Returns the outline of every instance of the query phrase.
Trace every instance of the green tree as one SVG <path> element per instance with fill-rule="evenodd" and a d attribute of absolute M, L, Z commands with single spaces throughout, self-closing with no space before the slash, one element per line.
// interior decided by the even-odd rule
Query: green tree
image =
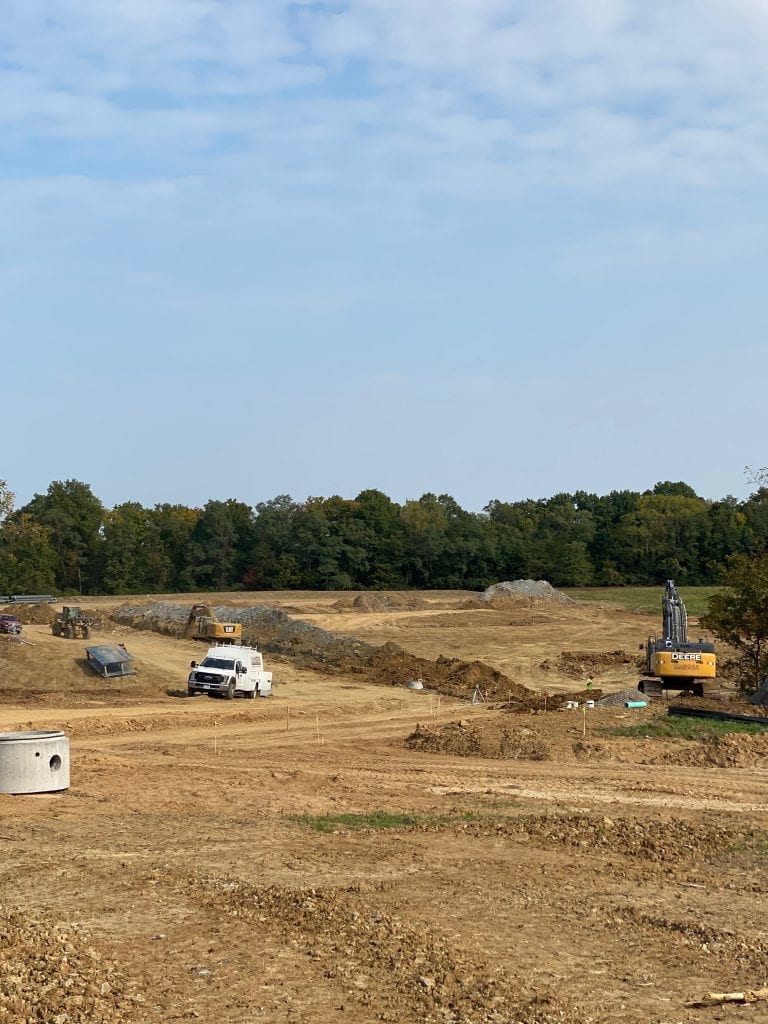
<path fill-rule="evenodd" d="M 529 576 L 530 553 L 537 527 L 537 516 L 534 502 L 518 502 L 514 503 L 502 502 L 495 499 L 486 506 L 484 511 L 488 518 L 488 527 L 490 531 L 489 545 L 495 554 L 490 575 L 497 580 L 511 580 Z"/>
<path fill-rule="evenodd" d="M 754 691 L 768 675 L 768 556 L 751 557 L 740 554 L 729 557 L 723 581 L 724 587 L 710 598 L 706 615 L 701 618 L 702 624 L 714 633 L 717 638 L 739 652 L 737 662 L 739 681 L 745 690 Z"/>
<path fill-rule="evenodd" d="M 13 511 L 15 497 L 8 487 L 6 481 L 0 479 L 0 522 Z"/>
<path fill-rule="evenodd" d="M 655 484 L 652 493 L 656 495 L 669 496 L 675 496 L 689 498 L 697 498 L 698 496 L 693 488 L 683 481 L 674 482 L 670 481 L 663 481 Z"/>
<path fill-rule="evenodd" d="M 255 517 L 252 528 L 252 540 L 247 556 L 247 563 L 243 578 L 245 585 L 252 589 L 286 589 L 298 586 L 301 580 L 299 561 L 296 556 L 293 540 L 295 531 L 294 524 L 298 506 L 289 495 L 280 495 L 270 500 L 258 504 L 255 509 Z"/>
<path fill-rule="evenodd" d="M 639 492 L 625 490 L 611 492 L 607 495 L 600 496 L 579 491 L 573 496 L 577 508 L 590 513 L 594 524 L 593 535 L 587 546 L 593 569 L 592 583 L 599 585 L 615 585 L 626 582 L 619 565 L 620 555 L 616 548 L 616 529 L 622 518 L 636 511 L 641 499 Z"/>
<path fill-rule="evenodd" d="M 445 505 L 432 493 L 427 493 L 417 500 L 407 500 L 399 513 L 405 536 L 405 547 L 407 582 L 411 586 L 429 588 L 435 586 L 435 567 L 444 552 L 447 543 L 448 511 Z"/>
<path fill-rule="evenodd" d="M 159 543 L 170 564 L 168 579 L 161 584 L 159 579 L 157 589 L 173 592 L 185 589 L 184 578 L 187 571 L 187 552 L 193 532 L 202 514 L 202 510 L 181 505 L 164 503 L 156 505 L 152 512 L 152 519 L 158 531 Z"/>
<path fill-rule="evenodd" d="M 89 485 L 77 480 L 52 481 L 45 495 L 35 494 L 30 502 L 21 510 L 50 531 L 51 541 L 57 557 L 56 582 L 62 591 L 80 590 L 84 593 L 97 593 L 101 588 L 101 578 L 103 538 L 101 532 L 105 510 L 99 499 L 93 494 Z"/>
<path fill-rule="evenodd" d="M 355 499 L 356 515 L 365 528 L 368 547 L 367 566 L 363 569 L 359 582 L 360 587 L 380 589 L 399 589 L 406 585 L 403 570 L 403 528 L 400 518 L 400 506 L 379 490 L 368 489 L 361 492 Z"/>
<path fill-rule="evenodd" d="M 197 588 L 219 590 L 241 586 L 247 560 L 247 551 L 251 545 L 252 511 L 250 507 L 234 499 L 207 502 L 192 531 L 185 554 L 186 566 L 181 580 L 191 589 Z"/>
<path fill-rule="evenodd" d="M 31 593 L 44 592 L 55 589 L 56 553 L 51 543 L 50 531 L 25 513 L 18 513 L 5 519 L 0 528 L 0 591 L 5 594 L 23 592 Z"/>
<path fill-rule="evenodd" d="M 562 493 L 542 503 L 534 549 L 537 557 L 537 570 L 535 575 L 546 579 L 558 586 L 586 586 L 593 581 L 593 570 L 588 545 L 594 539 L 595 527 L 593 513 L 580 505 L 573 495 Z"/>
<path fill-rule="evenodd" d="M 157 513 L 135 502 L 127 502 L 107 511 L 104 518 L 104 570 L 103 579 L 106 590 L 112 593 L 124 593 L 161 592 L 167 590 L 173 573 L 171 559 L 163 544 Z"/>
<path fill-rule="evenodd" d="M 624 583 L 658 584 L 669 578 L 691 585 L 706 582 L 704 567 L 707 558 L 702 548 L 709 530 L 707 515 L 709 505 L 702 499 L 673 495 L 647 494 L 641 497 L 635 510 L 622 517 L 614 531 L 612 545 L 613 560 Z"/>

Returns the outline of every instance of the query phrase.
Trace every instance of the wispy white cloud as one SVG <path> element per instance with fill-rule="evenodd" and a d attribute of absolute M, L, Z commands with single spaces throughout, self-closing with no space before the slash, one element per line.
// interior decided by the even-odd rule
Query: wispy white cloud
<path fill-rule="evenodd" d="M 376 181 L 376 169 L 388 149 L 388 177 L 406 160 L 422 166 L 425 186 L 447 159 L 467 169 L 467 195 L 479 165 L 504 168 L 511 189 L 541 180 L 567 187 L 601 187 L 642 175 L 707 186 L 746 175 L 752 180 L 766 171 L 768 76 L 763 57 L 768 27 L 761 5 L 743 0 L 727 6 L 712 0 L 695 0 L 684 6 L 603 0 L 355 0 L 331 7 L 323 3 L 291 4 L 277 0 L 119 0 L 113 3 L 9 0 L 4 28 L 0 121 L 15 128 L 12 140 L 60 138 L 127 142 L 137 159 L 151 151 L 187 153 L 225 140 L 267 161 L 279 160 L 297 138 L 305 143 L 302 166 L 335 167 L 343 185 L 342 152 L 355 150 L 357 167 Z M 338 149 L 328 154 L 323 145 L 333 132 Z"/>
<path fill-rule="evenodd" d="M 307 220 L 329 224 L 417 222 L 434 201 L 455 212 L 495 204 L 506 211 L 547 195 L 553 204 L 584 200 L 639 207 L 629 213 L 629 235 L 636 240 L 674 230 L 667 213 L 674 204 L 761 188 L 768 169 L 768 18 L 759 0 L 693 0 L 684 6 L 626 0 L 342 0 L 335 4 L 273 0 L 87 0 L 7 0 L 0 46 L 0 200 L 9 232 L 35 207 L 66 206 L 99 218 L 156 217 L 159 204 L 190 221 Z M 584 265 L 601 265 L 621 227 L 597 225 L 591 241 L 604 253 Z M 666 206 L 654 225 L 653 205 L 661 200 Z M 641 256 L 642 241 L 629 248 Z"/>

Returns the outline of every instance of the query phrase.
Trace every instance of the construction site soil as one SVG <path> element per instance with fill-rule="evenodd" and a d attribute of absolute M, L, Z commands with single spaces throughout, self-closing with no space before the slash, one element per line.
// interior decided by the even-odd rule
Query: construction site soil
<path fill-rule="evenodd" d="M 638 643 L 657 628 L 656 619 L 617 609 L 535 597 L 498 608 L 467 593 L 424 593 L 408 608 L 396 600 L 379 611 L 347 594 L 292 593 L 215 595 L 227 618 L 241 613 L 247 637 L 261 646 L 275 678 L 275 696 L 257 703 L 186 698 L 186 674 L 203 646 L 180 636 L 186 611 L 200 596 L 136 599 L 88 598 L 94 642 L 123 642 L 136 658 L 137 675 L 110 682 L 93 675 L 84 663 L 83 641 L 55 638 L 42 612 L 25 613 L 24 643 L 0 636 L 0 730 L 63 728 L 71 738 L 71 788 L 62 794 L 0 798 L 0 1021 L 57 1024 L 198 1021 L 202 1024 L 424 1022 L 467 1024 L 666 1024 L 707 1020 L 768 1020 L 767 1003 L 692 1009 L 685 1005 L 711 992 L 760 988 L 768 974 L 763 905 L 768 851 L 768 735 L 738 734 L 705 739 L 633 738 L 620 730 L 656 720 L 665 707 L 563 709 L 565 695 L 633 691 Z M 425 690 L 407 689 L 407 681 L 421 678 Z M 183 608 L 160 615 L 157 604 Z"/>

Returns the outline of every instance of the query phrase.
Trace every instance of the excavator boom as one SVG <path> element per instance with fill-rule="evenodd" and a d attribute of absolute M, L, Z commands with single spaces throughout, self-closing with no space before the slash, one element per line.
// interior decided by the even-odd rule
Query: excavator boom
<path fill-rule="evenodd" d="M 668 580 L 662 600 L 664 641 L 668 640 L 675 644 L 687 644 L 687 613 L 686 608 L 678 593 L 673 580 Z"/>

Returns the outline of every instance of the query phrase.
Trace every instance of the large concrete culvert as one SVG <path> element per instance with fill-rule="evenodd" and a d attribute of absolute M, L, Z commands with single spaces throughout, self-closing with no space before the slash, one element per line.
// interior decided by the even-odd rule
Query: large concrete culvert
<path fill-rule="evenodd" d="M 0 733 L 0 793 L 19 795 L 54 792 L 68 789 L 70 783 L 69 740 L 61 730 Z"/>

